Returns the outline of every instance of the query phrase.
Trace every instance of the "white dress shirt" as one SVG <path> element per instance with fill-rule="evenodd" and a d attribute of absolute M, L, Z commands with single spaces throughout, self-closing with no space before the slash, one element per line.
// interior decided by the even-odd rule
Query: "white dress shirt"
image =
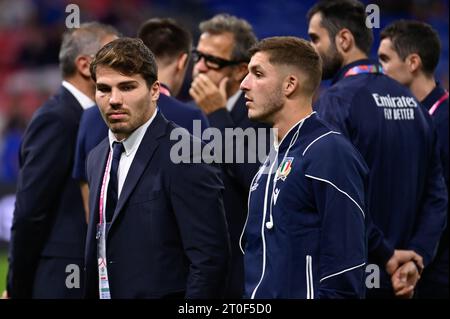
<path fill-rule="evenodd" d="M 118 169 L 118 197 L 119 199 L 126 178 L 134 158 L 141 142 L 148 128 L 156 116 L 158 111 L 159 110 L 155 109 L 154 113 L 148 121 L 136 129 L 129 137 L 124 140 L 120 141 L 117 140 L 113 133 L 109 130 L 108 134 L 111 153 L 113 148 L 112 149 L 113 142 L 118 142 L 122 142 L 125 149 L 124 153 L 122 153 Z M 107 188 L 105 191 L 105 203 L 106 201 Z M 109 171 L 108 173 L 108 181 L 109 179 Z"/>
<path fill-rule="evenodd" d="M 95 105 L 95 102 L 90 98 L 73 85 L 70 83 L 66 81 L 62 81 L 62 86 L 66 88 L 75 98 L 79 103 L 84 110 L 85 110 Z"/>
<path fill-rule="evenodd" d="M 240 91 L 239 89 L 235 94 L 230 97 L 227 101 L 226 107 L 229 112 L 231 112 L 233 109 L 237 101 L 242 93 L 241 89 Z"/>

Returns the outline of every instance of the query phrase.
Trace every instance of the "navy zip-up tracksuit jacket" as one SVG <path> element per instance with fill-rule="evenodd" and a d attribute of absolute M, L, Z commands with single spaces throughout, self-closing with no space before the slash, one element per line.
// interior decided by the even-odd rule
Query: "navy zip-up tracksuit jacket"
<path fill-rule="evenodd" d="M 382 272 L 381 287 L 387 289 L 391 287 L 390 279 L 384 271 L 386 263 L 393 254 L 393 249 L 412 249 L 423 257 L 426 267 L 435 255 L 438 243 L 446 222 L 447 208 L 447 195 L 440 162 L 436 133 L 432 127 L 431 119 L 426 110 L 418 103 L 409 90 L 394 80 L 381 73 L 367 73 L 345 76 L 348 71 L 356 66 L 375 64 L 368 60 L 360 60 L 346 66 L 337 73 L 331 87 L 321 95 L 314 107 L 319 116 L 347 137 L 363 156 L 370 170 L 369 181 L 368 206 L 372 222 L 369 226 L 369 262 L 378 263 Z"/>
<path fill-rule="evenodd" d="M 247 298 L 364 298 L 364 278 L 366 258 L 365 209 L 365 182 L 367 175 L 367 168 L 361 156 L 341 134 L 334 132 L 314 114 L 295 125 L 271 153 L 252 181 L 249 198 L 249 212 L 245 230 L 245 293 Z"/>
<path fill-rule="evenodd" d="M 437 252 L 434 260 L 425 270 L 419 282 L 419 298 L 448 298 L 449 294 L 449 249 L 448 224 L 441 238 Z M 438 82 L 436 86 L 421 103 L 426 109 L 432 112 L 431 116 L 437 132 L 440 147 L 441 161 L 447 188 L 447 193 L 449 188 L 449 98 L 444 99 L 445 90 Z M 448 205 L 447 207 L 447 219 L 448 217 Z M 442 99 L 441 103 L 437 102 Z"/>

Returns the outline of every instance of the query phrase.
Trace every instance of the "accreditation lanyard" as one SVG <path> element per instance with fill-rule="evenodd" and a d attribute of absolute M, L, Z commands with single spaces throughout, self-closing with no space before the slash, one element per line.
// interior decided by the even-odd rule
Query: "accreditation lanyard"
<path fill-rule="evenodd" d="M 97 232 L 96 236 L 97 242 L 97 256 L 98 264 L 99 286 L 99 295 L 100 299 L 111 299 L 108 276 L 107 268 L 106 251 L 106 222 L 104 219 L 104 207 L 106 207 L 106 186 L 109 181 L 109 174 L 112 158 L 112 153 L 110 150 L 102 182 L 99 203 L 99 222 L 97 225 Z"/>
<path fill-rule="evenodd" d="M 165 87 L 161 85 L 160 86 L 160 93 L 164 94 L 165 95 L 170 97 L 171 95 L 170 91 Z"/>
<path fill-rule="evenodd" d="M 355 75 L 367 73 L 383 73 L 382 67 L 378 65 L 370 64 L 366 65 L 361 65 L 355 66 L 349 69 L 344 75 L 344 77 L 354 76 Z"/>
<path fill-rule="evenodd" d="M 438 101 L 435 102 L 429 110 L 429 114 L 432 115 L 433 115 L 438 108 L 449 96 L 449 92 L 447 91 L 445 91 L 444 95 L 439 98 Z"/>

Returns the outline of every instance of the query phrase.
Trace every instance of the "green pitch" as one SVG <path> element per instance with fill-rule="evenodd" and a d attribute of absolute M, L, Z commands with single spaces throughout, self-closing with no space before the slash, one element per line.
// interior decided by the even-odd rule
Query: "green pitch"
<path fill-rule="evenodd" d="M 3 248 L 1 248 L 0 251 L 0 297 L 6 287 L 6 282 L 7 266 L 7 250 Z"/>

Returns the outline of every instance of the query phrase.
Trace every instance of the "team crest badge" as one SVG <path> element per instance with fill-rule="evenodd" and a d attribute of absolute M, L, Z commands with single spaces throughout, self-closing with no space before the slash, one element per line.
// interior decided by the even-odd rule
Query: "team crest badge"
<path fill-rule="evenodd" d="M 280 179 L 284 181 L 287 177 L 291 171 L 292 167 L 292 163 L 294 159 L 293 157 L 286 157 L 281 164 L 278 169 L 276 174 L 276 180 Z"/>

